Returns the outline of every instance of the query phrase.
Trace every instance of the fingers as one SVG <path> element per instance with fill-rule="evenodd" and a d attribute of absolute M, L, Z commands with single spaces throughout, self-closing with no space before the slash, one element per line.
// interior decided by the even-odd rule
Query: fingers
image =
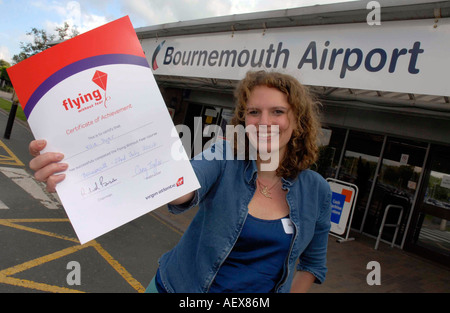
<path fill-rule="evenodd" d="M 37 181 L 46 182 L 47 187 L 46 188 L 48 192 L 56 192 L 56 185 L 65 179 L 65 174 L 58 174 L 68 169 L 68 164 L 64 163 L 57 163 L 53 162 L 51 163 L 47 163 L 51 160 L 58 160 L 62 159 L 63 155 L 56 153 L 46 153 L 35 158 L 30 162 L 30 166 L 35 172 L 34 176 Z M 39 167 L 43 164 L 47 164 L 44 167 Z M 38 163 L 40 165 L 34 165 Z M 40 160 L 44 159 L 45 161 Z M 56 155 L 57 157 L 53 157 Z"/>
<path fill-rule="evenodd" d="M 29 153 L 33 156 L 37 157 L 44 148 L 45 148 L 46 144 L 47 144 L 45 140 L 34 140 L 30 142 L 29 147 Z"/>
<path fill-rule="evenodd" d="M 63 154 L 54 152 L 48 152 L 41 154 L 41 152 L 47 144 L 45 140 L 35 140 L 30 143 L 29 148 L 29 152 L 34 158 L 30 161 L 29 165 L 32 170 L 35 171 L 34 177 L 39 181 L 46 182 L 47 186 L 47 191 L 52 192 L 56 192 L 56 185 L 66 178 L 64 174 L 58 174 L 68 169 L 68 164 L 59 162 L 63 160 L 64 156 Z"/>
<path fill-rule="evenodd" d="M 61 174 L 57 175 L 53 175 L 47 178 L 47 186 L 46 188 L 48 192 L 52 193 L 56 192 L 56 185 L 65 179 L 65 174 Z"/>
<path fill-rule="evenodd" d="M 34 169 L 32 168 L 35 172 L 35 176 L 36 180 L 43 182 L 47 182 L 51 176 L 64 171 L 67 170 L 68 166 L 66 163 L 49 163 L 42 167 Z"/>
<path fill-rule="evenodd" d="M 49 165 L 55 165 L 54 163 L 60 162 L 64 157 L 64 155 L 60 153 L 50 152 L 42 154 L 43 155 L 39 154 L 30 161 L 29 165 L 31 169 L 37 172 Z M 56 170 L 57 169 L 53 167 L 53 169 L 55 169 Z"/>

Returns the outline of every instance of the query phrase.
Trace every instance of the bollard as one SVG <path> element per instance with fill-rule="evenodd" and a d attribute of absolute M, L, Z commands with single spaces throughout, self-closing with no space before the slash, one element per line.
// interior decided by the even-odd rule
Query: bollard
<path fill-rule="evenodd" d="M 4 136 L 5 139 L 10 139 L 10 137 L 16 114 L 18 106 L 18 100 L 16 95 L 14 91 L 11 108 L 9 115 L 8 120 L 5 131 Z"/>

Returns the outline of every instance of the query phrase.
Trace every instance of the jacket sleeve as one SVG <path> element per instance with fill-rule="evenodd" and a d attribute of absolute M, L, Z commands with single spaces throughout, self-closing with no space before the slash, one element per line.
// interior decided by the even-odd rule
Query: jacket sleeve
<path fill-rule="evenodd" d="M 331 190 L 328 184 L 326 184 L 326 192 L 322 193 L 323 197 L 323 201 L 321 201 L 321 205 L 315 227 L 314 235 L 311 241 L 301 256 L 299 263 L 297 266 L 297 270 L 311 272 L 316 278 L 315 282 L 320 284 L 324 282 L 327 270 L 326 259 L 328 240 L 328 236 L 331 225 L 330 219 L 331 217 Z"/>
<path fill-rule="evenodd" d="M 198 205 L 205 197 L 211 188 L 220 177 L 223 172 L 226 158 L 231 156 L 231 149 L 227 141 L 221 140 L 213 144 L 207 149 L 194 157 L 190 162 L 192 166 L 201 187 L 195 191 L 194 197 L 190 202 L 179 205 L 168 205 L 168 208 L 171 213 L 178 214 Z"/>

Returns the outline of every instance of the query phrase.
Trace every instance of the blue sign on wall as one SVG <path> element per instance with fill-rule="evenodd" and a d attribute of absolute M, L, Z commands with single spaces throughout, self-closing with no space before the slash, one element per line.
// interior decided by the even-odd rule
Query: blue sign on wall
<path fill-rule="evenodd" d="M 341 194 L 334 192 L 332 192 L 331 205 L 331 221 L 334 223 L 339 224 L 346 197 L 346 195 Z"/>

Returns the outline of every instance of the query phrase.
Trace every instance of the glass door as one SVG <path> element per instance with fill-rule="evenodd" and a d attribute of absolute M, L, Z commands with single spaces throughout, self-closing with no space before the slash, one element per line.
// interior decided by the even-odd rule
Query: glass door
<path fill-rule="evenodd" d="M 337 171 L 339 167 L 339 162 L 342 152 L 343 147 L 346 141 L 348 130 L 344 129 L 330 127 L 326 131 L 331 134 L 330 139 L 327 145 L 320 146 L 319 151 L 319 157 L 316 164 L 311 168 L 321 174 L 325 178 L 336 178 Z"/>
<path fill-rule="evenodd" d="M 358 196 L 354 210 L 352 223 L 351 227 L 358 229 L 361 227 L 365 215 L 367 203 L 370 201 L 369 197 L 372 185 L 374 181 L 379 160 L 382 150 L 384 140 L 384 136 L 354 131 L 350 131 L 347 141 L 345 152 L 343 156 L 337 177 L 337 179 L 358 185 Z"/>
<path fill-rule="evenodd" d="M 190 130 L 190 147 L 185 147 L 186 151 L 190 151 L 190 157 L 194 157 L 196 153 L 202 152 L 194 150 L 194 141 L 197 135 L 198 136 L 197 132 L 201 132 L 203 128 L 203 124 L 198 126 L 198 123 L 203 121 L 197 118 L 201 117 L 203 113 L 203 106 L 198 104 L 193 103 L 189 103 L 185 117 L 184 124 L 188 126 Z M 183 136 L 187 136 L 184 133 Z M 201 133 L 200 136 L 201 138 Z"/>
<path fill-rule="evenodd" d="M 220 107 L 209 105 L 193 103 L 189 103 L 184 122 L 189 128 L 191 133 L 191 144 L 190 149 L 192 158 L 203 150 L 208 148 L 207 144 L 210 144 L 212 139 L 219 137 L 223 137 L 225 134 L 225 128 L 232 116 L 233 112 L 231 109 L 225 109 Z M 205 128 L 210 125 L 218 125 L 222 131 L 222 133 L 216 133 L 215 128 L 210 129 L 208 133 L 205 132 Z"/>
<path fill-rule="evenodd" d="M 382 220 L 388 205 L 396 205 L 387 211 L 385 224 L 397 224 L 401 211 L 399 207 L 402 207 L 402 219 L 397 237 L 396 244 L 400 245 L 405 231 L 407 222 L 416 196 L 426 152 L 427 144 L 403 139 L 388 137 L 385 146 L 383 156 L 375 185 L 373 191 L 370 204 L 368 208 L 364 225 L 363 232 L 374 236 L 378 236 Z M 381 239 L 391 242 L 395 232 L 395 227 L 384 227 Z"/>
<path fill-rule="evenodd" d="M 450 147 L 437 146 L 433 146 L 430 153 L 430 158 L 424 178 L 424 181 L 419 198 L 418 208 L 415 213 L 412 221 L 413 225 L 409 234 L 406 248 L 413 251 L 431 258 L 448 266 L 450 263 Z"/>

